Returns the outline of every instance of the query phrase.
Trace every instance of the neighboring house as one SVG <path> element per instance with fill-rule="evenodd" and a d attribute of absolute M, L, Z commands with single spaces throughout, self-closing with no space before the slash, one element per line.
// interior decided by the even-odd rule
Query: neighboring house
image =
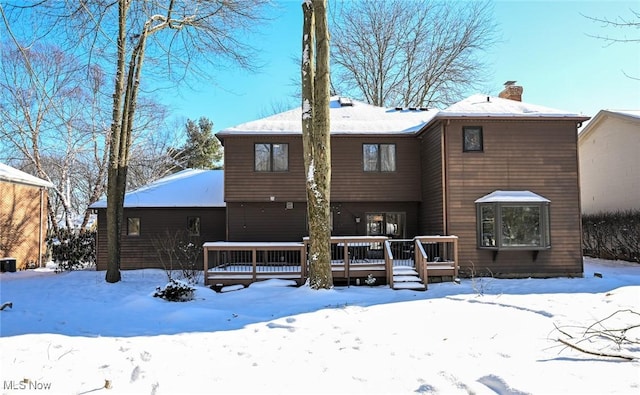
<path fill-rule="evenodd" d="M 53 187 L 53 184 L 7 165 L 0 163 L 0 259 L 10 257 L 16 259 L 16 266 L 17 270 L 41 266 L 46 252 L 45 240 L 47 232 L 47 205 L 48 193 L 47 188 Z"/>
<path fill-rule="evenodd" d="M 601 110 L 581 131 L 578 138 L 580 163 L 581 202 L 582 212 L 588 214 L 629 210 L 640 210 L 640 110 L 627 111 Z"/>
<path fill-rule="evenodd" d="M 521 102 L 522 87 L 510 85 L 499 97 L 480 95 L 472 96 L 442 111 L 422 108 L 382 108 L 343 98 L 332 97 L 330 108 L 332 174 L 331 187 L 331 227 L 333 236 L 369 236 L 410 239 L 416 236 L 458 235 L 460 275 L 492 275 L 506 277 L 582 276 L 581 218 L 578 167 L 577 129 L 588 117 Z M 226 213 L 225 231 L 202 239 L 206 241 L 251 242 L 300 242 L 308 235 L 300 108 L 220 131 L 217 135 L 225 148 L 224 203 L 215 207 Z M 152 219 L 146 220 L 141 204 L 135 212 L 128 204 L 125 216 L 140 218 L 140 233 L 170 225 L 167 219 L 172 211 L 165 202 L 162 213 L 150 211 Z M 139 249 L 123 249 L 123 268 L 141 267 L 138 262 L 153 263 L 152 257 L 131 258 Z M 180 221 L 173 220 L 171 226 L 185 227 L 186 214 L 180 214 Z M 105 227 L 103 213 L 99 220 L 99 234 L 103 234 Z M 99 262 L 105 250 L 99 242 Z M 185 193 L 196 194 L 196 190 L 185 188 Z M 126 243 L 137 238 L 124 235 Z"/>
<path fill-rule="evenodd" d="M 225 240 L 225 203 L 223 197 L 223 170 L 203 170 L 187 169 L 158 180 L 144 187 L 125 194 L 123 223 L 121 237 L 121 260 L 120 265 L 122 269 L 157 268 L 162 267 L 157 246 L 158 242 L 165 243 L 171 238 L 177 236 L 188 239 L 200 249 L 203 241 L 212 241 Z M 96 264 L 98 270 L 105 270 L 107 266 L 107 242 L 106 199 L 102 199 L 89 207 L 97 211 L 98 221 Z M 202 263 L 202 253 L 198 260 Z"/>

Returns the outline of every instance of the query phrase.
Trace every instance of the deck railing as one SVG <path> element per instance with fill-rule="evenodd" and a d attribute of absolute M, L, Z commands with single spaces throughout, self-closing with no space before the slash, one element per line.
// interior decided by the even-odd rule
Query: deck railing
<path fill-rule="evenodd" d="M 345 279 L 349 284 L 353 281 L 359 282 L 367 278 L 370 274 L 374 277 L 385 278 L 386 271 L 384 243 L 388 238 L 383 236 L 332 236 L 330 240 L 331 246 L 331 266 L 334 279 Z M 308 249 L 309 238 L 305 237 L 303 240 Z"/>
<path fill-rule="evenodd" d="M 458 257 L 458 236 L 418 236 L 414 238 L 416 245 L 420 244 L 424 254 L 421 258 L 425 265 L 425 279 L 429 276 L 450 277 L 457 278 L 459 266 Z M 418 259 L 416 253 L 416 261 Z"/>
<path fill-rule="evenodd" d="M 348 284 L 361 283 L 370 275 L 378 279 L 383 279 L 393 288 L 393 267 L 405 266 L 414 268 L 425 285 L 428 281 L 429 276 L 458 276 L 457 236 L 419 236 L 413 239 L 392 239 L 382 236 L 332 236 L 331 241 L 331 268 L 334 279 L 344 281 Z M 205 285 L 249 284 L 256 281 L 273 278 L 291 279 L 302 285 L 308 276 L 308 258 L 309 239 L 305 237 L 302 243 L 288 242 L 284 243 L 272 242 L 208 242 L 204 244 L 204 263 Z"/>
<path fill-rule="evenodd" d="M 301 284 L 307 278 L 306 252 L 304 243 L 234 242 L 209 242 L 203 244 L 204 252 L 204 263 L 205 285 L 224 285 L 230 282 L 248 284 L 255 281 L 273 278 L 292 279 Z"/>

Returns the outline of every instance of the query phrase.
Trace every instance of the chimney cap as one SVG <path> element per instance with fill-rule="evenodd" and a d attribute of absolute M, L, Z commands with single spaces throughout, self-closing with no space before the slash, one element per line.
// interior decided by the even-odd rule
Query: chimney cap
<path fill-rule="evenodd" d="M 505 88 L 506 86 L 510 86 L 514 85 L 517 81 L 511 80 L 509 80 L 504 83 Z"/>

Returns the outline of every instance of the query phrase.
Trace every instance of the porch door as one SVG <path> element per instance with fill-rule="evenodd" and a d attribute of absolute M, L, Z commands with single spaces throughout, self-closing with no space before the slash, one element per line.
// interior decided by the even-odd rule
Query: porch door
<path fill-rule="evenodd" d="M 403 212 L 391 212 L 387 213 L 367 213 L 366 217 L 367 219 L 367 225 L 366 227 L 368 236 L 386 236 L 390 238 L 404 238 L 405 234 L 405 230 L 406 214 Z"/>

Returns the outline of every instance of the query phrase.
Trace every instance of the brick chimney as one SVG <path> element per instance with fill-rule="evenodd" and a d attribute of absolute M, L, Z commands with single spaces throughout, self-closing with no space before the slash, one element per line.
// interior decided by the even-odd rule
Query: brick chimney
<path fill-rule="evenodd" d="M 505 88 L 499 93 L 499 97 L 511 100 L 518 101 L 522 101 L 522 97 L 523 87 L 521 86 L 515 85 L 516 81 L 508 81 L 504 83 Z"/>

